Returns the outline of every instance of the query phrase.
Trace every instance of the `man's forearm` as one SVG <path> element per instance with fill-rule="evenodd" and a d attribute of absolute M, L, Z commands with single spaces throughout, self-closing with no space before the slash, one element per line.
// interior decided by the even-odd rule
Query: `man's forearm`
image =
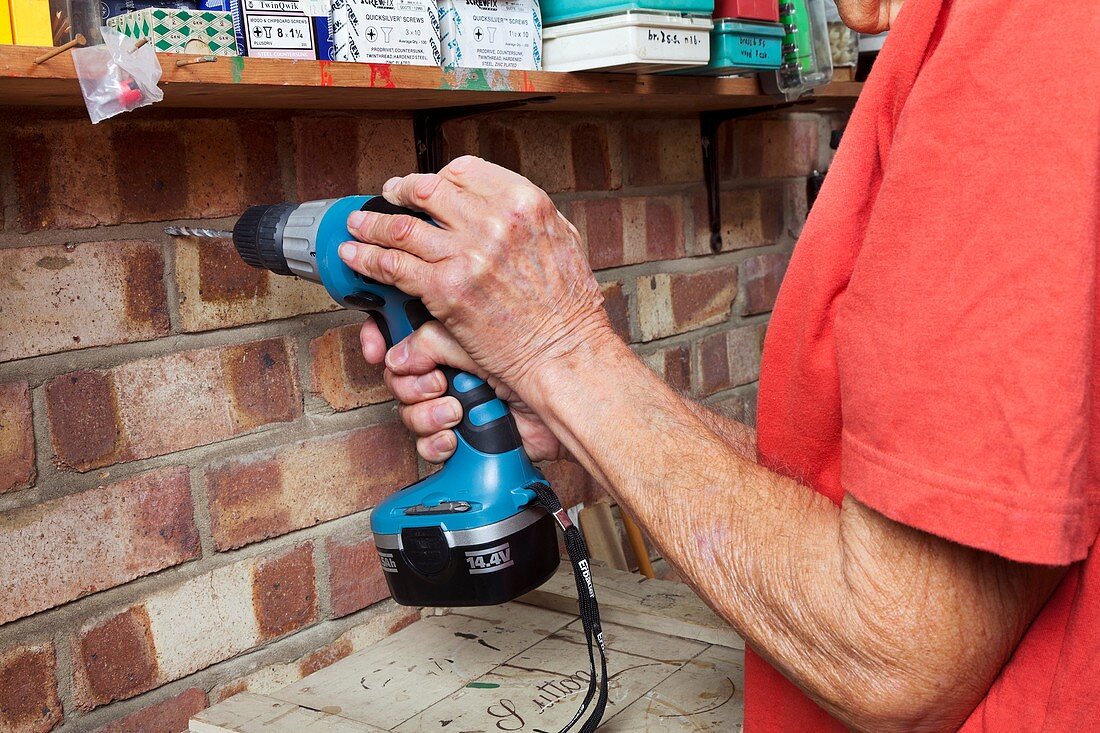
<path fill-rule="evenodd" d="M 755 431 L 750 427 L 710 409 L 705 405 L 685 397 L 681 397 L 688 409 L 713 433 L 740 456 L 751 461 L 756 461 L 756 440 Z"/>
<path fill-rule="evenodd" d="M 804 486 L 756 465 L 739 430 L 730 438 L 727 422 L 711 420 L 705 409 L 684 400 L 641 364 L 620 341 L 611 336 L 547 365 L 533 379 L 524 396 L 575 457 L 643 524 L 664 554 L 712 606 L 757 650 L 825 707 L 854 728 L 943 730 L 959 723 L 985 691 L 1036 609 L 1034 582 L 1052 584 L 1056 578 L 1021 579 L 995 559 L 897 525 L 848 500 L 842 509 Z"/>

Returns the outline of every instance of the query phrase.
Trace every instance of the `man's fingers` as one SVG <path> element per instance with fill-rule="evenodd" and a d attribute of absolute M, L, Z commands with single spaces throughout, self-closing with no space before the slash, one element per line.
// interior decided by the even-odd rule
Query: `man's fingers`
<path fill-rule="evenodd" d="M 385 341 L 379 328 L 372 317 L 367 319 L 361 327 L 360 334 L 360 340 L 363 356 L 368 363 L 379 364 L 383 362 L 386 352 Z"/>
<path fill-rule="evenodd" d="M 384 381 L 388 388 L 397 400 L 405 404 L 414 404 L 442 396 L 446 390 L 446 380 L 441 370 L 435 369 L 425 374 L 415 375 L 397 375 L 387 369 L 384 373 Z"/>
<path fill-rule="evenodd" d="M 416 435 L 421 437 L 433 435 L 438 432 L 449 429 L 458 424 L 462 417 L 462 408 L 457 399 L 453 397 L 445 396 L 409 405 L 403 405 L 399 407 L 399 413 L 407 428 Z"/>
<path fill-rule="evenodd" d="M 476 374 L 477 365 L 446 329 L 437 321 L 429 321 L 408 337 L 391 349 L 386 356 L 386 367 L 397 375 L 424 374 L 434 369 L 440 364 Z"/>
<path fill-rule="evenodd" d="M 468 213 L 470 201 L 453 182 L 438 174 L 410 174 L 405 176 L 392 178 L 383 185 L 383 197 L 390 203 L 427 213 L 437 222 L 443 226 L 449 226 L 460 220 L 463 213 Z"/>
<path fill-rule="evenodd" d="M 431 463 L 441 463 L 450 457 L 457 448 L 457 440 L 453 431 L 448 430 L 430 436 L 418 438 L 416 442 L 417 452 L 427 461 Z"/>
<path fill-rule="evenodd" d="M 356 211 L 349 215 L 347 223 L 349 232 L 359 241 L 408 252 L 428 262 L 436 262 L 445 257 L 451 250 L 453 246 L 446 231 L 414 216 L 385 214 L 367 211 Z"/>
<path fill-rule="evenodd" d="M 394 286 L 408 294 L 419 297 L 424 293 L 423 285 L 430 280 L 431 273 L 430 266 L 420 258 L 398 249 L 390 249 L 372 244 L 357 242 L 346 242 L 340 245 L 338 252 L 341 259 L 354 270 L 368 277 Z"/>

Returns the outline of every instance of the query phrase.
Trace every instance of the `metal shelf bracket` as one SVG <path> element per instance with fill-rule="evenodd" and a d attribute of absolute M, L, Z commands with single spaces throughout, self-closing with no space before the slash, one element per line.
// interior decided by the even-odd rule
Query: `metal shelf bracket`
<path fill-rule="evenodd" d="M 413 126 L 418 172 L 423 173 L 436 173 L 445 165 L 444 154 L 443 125 L 450 121 L 546 102 L 554 100 L 554 96 L 542 96 L 530 98 L 478 105 L 421 110 L 414 113 Z"/>
<path fill-rule="evenodd" d="M 724 110 L 701 112 L 699 116 L 700 124 L 700 132 L 710 232 L 710 247 L 712 252 L 716 253 L 722 250 L 718 133 L 721 123 L 731 120 L 787 109 L 806 102 L 799 101 L 752 107 Z"/>

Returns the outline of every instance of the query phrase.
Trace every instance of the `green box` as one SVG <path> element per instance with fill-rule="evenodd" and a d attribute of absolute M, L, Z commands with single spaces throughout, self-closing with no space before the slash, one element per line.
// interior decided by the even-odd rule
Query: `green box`
<path fill-rule="evenodd" d="M 157 52 L 200 54 L 211 54 L 223 56 L 238 56 L 238 52 L 231 12 L 225 11 L 148 8 L 109 18 L 107 22 L 109 26 L 128 36 L 136 38 L 147 38 Z"/>

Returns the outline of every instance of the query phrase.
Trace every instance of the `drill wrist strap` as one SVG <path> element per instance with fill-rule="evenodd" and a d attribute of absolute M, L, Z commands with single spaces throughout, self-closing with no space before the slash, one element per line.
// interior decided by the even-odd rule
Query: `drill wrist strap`
<path fill-rule="evenodd" d="M 538 503 L 554 516 L 563 532 L 565 545 L 573 571 L 578 593 L 578 608 L 587 643 L 591 670 L 588 690 L 580 707 L 572 719 L 559 733 L 567 733 L 577 724 L 596 696 L 596 703 L 591 713 L 580 728 L 580 733 L 593 733 L 602 719 L 608 698 L 608 682 L 606 649 L 591 572 L 589 551 L 582 535 L 577 527 L 571 522 L 560 501 L 549 485 L 538 483 L 529 487 L 535 492 Z M 598 676 L 593 643 L 600 656 L 600 668 Z"/>

